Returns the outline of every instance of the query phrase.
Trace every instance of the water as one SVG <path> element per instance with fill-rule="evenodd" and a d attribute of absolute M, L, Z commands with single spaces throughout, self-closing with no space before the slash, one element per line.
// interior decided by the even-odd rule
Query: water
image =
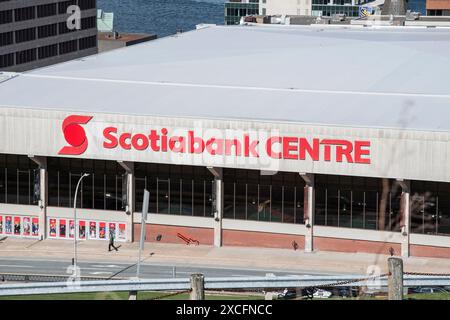
<path fill-rule="evenodd" d="M 204 23 L 224 24 L 224 0 L 97 0 L 97 7 L 107 12 L 114 12 L 114 24 L 115 30 L 120 32 L 141 33 L 154 33 L 161 37 L 176 33 L 179 28 L 185 31 L 195 29 L 195 24 Z"/>

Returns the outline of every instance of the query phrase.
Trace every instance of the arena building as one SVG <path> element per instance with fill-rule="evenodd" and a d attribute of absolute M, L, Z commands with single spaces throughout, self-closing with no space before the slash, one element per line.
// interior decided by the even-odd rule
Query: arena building
<path fill-rule="evenodd" d="M 150 191 L 149 214 L 146 223 L 147 241 L 223 246 L 267 247 L 319 251 L 366 252 L 407 256 L 450 257 L 450 30 L 445 28 L 332 26 L 287 26 L 265 25 L 227 27 L 203 25 L 197 30 L 24 73 L 1 73 L 0 85 L 0 234 L 8 236 L 64 239 L 103 240 L 113 228 L 120 241 L 137 241 L 139 232 L 144 188 Z M 79 181 L 80 185 L 77 197 L 74 192 Z M 77 218 L 73 215 L 76 197 Z"/>

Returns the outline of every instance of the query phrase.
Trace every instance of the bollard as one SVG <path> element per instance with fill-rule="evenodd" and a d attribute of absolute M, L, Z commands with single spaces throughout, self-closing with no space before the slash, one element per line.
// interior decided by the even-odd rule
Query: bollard
<path fill-rule="evenodd" d="M 265 300 L 274 300 L 274 293 L 272 292 L 266 292 L 265 295 Z"/>
<path fill-rule="evenodd" d="M 388 268 L 389 272 L 388 281 L 388 300 L 403 300 L 403 262 L 401 258 L 390 257 L 388 260 Z"/>
<path fill-rule="evenodd" d="M 137 300 L 137 291 L 130 291 L 129 294 L 129 299 L 127 300 Z"/>
<path fill-rule="evenodd" d="M 191 287 L 190 300 L 205 300 L 204 289 L 204 278 L 203 274 L 195 274 L 191 275 Z"/>

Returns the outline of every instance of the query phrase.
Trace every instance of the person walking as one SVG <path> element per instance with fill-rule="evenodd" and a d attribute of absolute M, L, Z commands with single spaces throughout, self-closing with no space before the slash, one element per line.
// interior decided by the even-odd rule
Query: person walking
<path fill-rule="evenodd" d="M 111 247 L 115 249 L 117 252 L 118 250 L 118 249 L 114 244 L 115 237 L 115 233 L 114 230 L 110 230 L 109 233 L 109 247 L 108 251 L 111 251 Z"/>

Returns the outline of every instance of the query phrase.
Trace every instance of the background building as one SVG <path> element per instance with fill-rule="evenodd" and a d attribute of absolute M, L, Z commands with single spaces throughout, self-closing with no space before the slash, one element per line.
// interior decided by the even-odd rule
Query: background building
<path fill-rule="evenodd" d="M 407 10 L 409 10 L 412 12 L 418 12 L 422 15 L 427 15 L 426 6 L 426 0 L 407 0 Z"/>
<path fill-rule="evenodd" d="M 21 0 L 13 1 L 0 1 L 0 70 L 13 71 L 22 71 L 82 57 L 97 53 L 96 0 L 80 0 L 60 1 L 50 0 L 28 1 Z M 68 29 L 67 20 L 71 14 L 67 14 L 67 8 L 72 5 L 78 5 L 81 10 L 81 29 Z"/>
<path fill-rule="evenodd" d="M 99 32 L 113 32 L 114 30 L 114 13 L 112 12 L 104 12 L 103 10 L 99 9 L 97 11 L 97 28 Z"/>
<path fill-rule="evenodd" d="M 260 9 L 259 11 L 260 15 L 311 15 L 311 0 L 261 0 L 259 5 Z"/>
<path fill-rule="evenodd" d="M 144 42 L 153 40 L 157 39 L 157 36 L 153 34 L 135 34 L 112 32 L 99 32 L 98 37 L 98 51 L 103 52 L 107 51 L 137 44 Z"/>
<path fill-rule="evenodd" d="M 349 17 L 359 17 L 359 5 L 369 2 L 365 0 L 312 0 L 312 16 L 331 16 L 337 14 L 344 14 Z"/>
<path fill-rule="evenodd" d="M 427 0 L 426 2 L 426 6 L 427 14 L 431 16 L 450 16 L 450 0 Z"/>
<path fill-rule="evenodd" d="M 250 15 L 259 15 L 259 0 L 230 0 L 225 3 L 225 25 L 235 25 L 240 23 L 241 18 Z"/>

